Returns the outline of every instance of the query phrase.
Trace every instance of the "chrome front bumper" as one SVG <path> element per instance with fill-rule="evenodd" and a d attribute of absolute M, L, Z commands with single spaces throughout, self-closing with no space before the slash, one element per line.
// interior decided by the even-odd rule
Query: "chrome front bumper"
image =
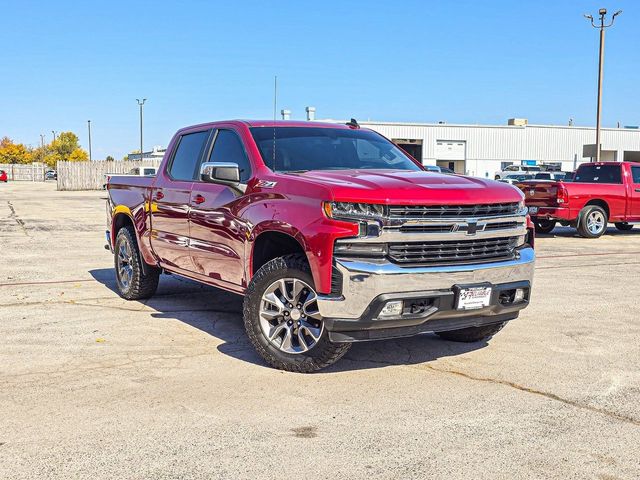
<path fill-rule="evenodd" d="M 518 257 L 513 260 L 500 262 L 470 265 L 415 267 L 402 267 L 387 261 L 378 263 L 355 260 L 336 259 L 336 267 L 342 277 L 342 296 L 320 296 L 318 302 L 320 312 L 325 319 L 340 319 L 356 321 L 366 316 L 372 302 L 381 295 L 396 294 L 405 294 L 409 297 L 413 293 L 452 294 L 455 285 L 463 285 L 489 283 L 493 285 L 523 283 L 531 285 L 533 278 L 535 254 L 532 248 L 526 247 L 518 250 Z M 475 316 L 495 315 L 510 310 L 495 307 L 472 311 Z M 452 311 L 451 317 L 468 315 L 472 312 Z M 516 311 L 525 307 L 528 303 L 512 307 L 510 311 Z"/>

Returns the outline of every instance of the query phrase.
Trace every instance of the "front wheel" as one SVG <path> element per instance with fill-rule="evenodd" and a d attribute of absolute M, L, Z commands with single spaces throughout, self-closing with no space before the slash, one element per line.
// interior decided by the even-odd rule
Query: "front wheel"
<path fill-rule="evenodd" d="M 470 327 L 462 329 L 442 332 L 437 332 L 437 335 L 446 340 L 460 342 L 470 343 L 489 339 L 503 328 L 506 322 L 502 322 L 500 323 L 492 324 L 480 327 Z"/>
<path fill-rule="evenodd" d="M 605 232 L 607 227 L 608 219 L 607 213 L 602 207 L 595 205 L 590 205 L 583 208 L 579 216 L 579 221 L 577 229 L 580 235 L 585 238 L 600 238 Z"/>
<path fill-rule="evenodd" d="M 535 219 L 534 224 L 536 233 L 548 234 L 552 232 L 556 225 L 556 221 L 543 219 Z"/>
<path fill-rule="evenodd" d="M 243 308 L 244 323 L 247 334 L 255 349 L 270 366 L 283 370 L 305 373 L 317 371 L 334 363 L 346 353 L 351 344 L 330 342 L 323 319 L 318 309 L 317 294 L 305 255 L 286 255 L 272 260 L 260 268 L 251 281 L 246 293 Z"/>
<path fill-rule="evenodd" d="M 630 224 L 626 222 L 616 222 L 615 225 L 616 229 L 617 229 L 620 231 L 629 231 L 633 229 L 634 225 Z"/>

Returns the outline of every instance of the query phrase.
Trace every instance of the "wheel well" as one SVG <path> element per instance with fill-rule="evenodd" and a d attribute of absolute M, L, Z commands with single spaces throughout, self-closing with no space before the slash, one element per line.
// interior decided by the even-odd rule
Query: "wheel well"
<path fill-rule="evenodd" d="M 606 213 L 608 219 L 610 216 L 610 212 L 608 204 L 603 200 L 598 199 L 594 199 L 587 202 L 585 206 L 587 206 L 594 205 L 599 206 L 604 209 Z"/>
<path fill-rule="evenodd" d="M 130 226 L 134 227 L 133 221 L 128 215 L 123 213 L 118 213 L 115 217 L 112 222 L 113 226 L 112 235 L 112 241 L 115 242 L 115 237 L 117 236 L 117 232 L 123 227 L 130 225 Z"/>
<path fill-rule="evenodd" d="M 304 250 L 300 243 L 290 235 L 278 232 L 264 232 L 258 236 L 254 243 L 252 255 L 252 276 L 257 271 L 265 264 L 271 260 L 286 255 L 299 253 L 304 254 Z"/>

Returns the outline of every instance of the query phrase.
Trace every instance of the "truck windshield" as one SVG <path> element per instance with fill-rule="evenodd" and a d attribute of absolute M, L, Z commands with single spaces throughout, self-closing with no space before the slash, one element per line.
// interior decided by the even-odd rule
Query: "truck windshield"
<path fill-rule="evenodd" d="M 368 169 L 421 170 L 402 150 L 381 136 L 371 131 L 334 128 L 293 127 L 253 127 L 251 132 L 266 165 L 275 171 L 286 172 L 317 170 Z"/>
<path fill-rule="evenodd" d="M 620 165 L 590 165 L 586 164 L 580 166 L 577 171 L 573 180 L 574 182 L 591 183 L 603 183 L 618 184 L 622 183 L 621 173 L 621 169 Z"/>

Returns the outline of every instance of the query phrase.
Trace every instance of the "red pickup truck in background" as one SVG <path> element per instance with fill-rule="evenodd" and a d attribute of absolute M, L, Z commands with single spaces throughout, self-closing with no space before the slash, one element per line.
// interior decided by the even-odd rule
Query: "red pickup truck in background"
<path fill-rule="evenodd" d="M 537 232 L 542 233 L 550 233 L 558 223 L 564 226 L 571 226 L 577 229 L 580 235 L 586 238 L 598 238 L 604 234 L 609 222 L 614 223 L 618 230 L 627 231 L 633 228 L 632 223 L 640 222 L 640 163 L 626 162 L 599 162 L 579 165 L 572 182 L 526 181 L 517 185 L 525 195 L 526 203 Z"/>
<path fill-rule="evenodd" d="M 153 296 L 162 270 L 244 295 L 243 318 L 248 336 L 257 351 L 272 367 L 309 373 L 331 364 L 345 354 L 350 342 L 407 336 L 433 331 L 448 340 L 472 342 L 491 337 L 528 305 L 534 266 L 534 233 L 520 190 L 494 181 L 428 172 L 380 134 L 360 127 L 355 121 L 342 125 L 309 122 L 231 121 L 199 125 L 179 130 L 172 140 L 155 177 L 112 176 L 108 182 L 106 239 L 114 256 L 116 279 L 120 294 L 128 300 Z"/>

